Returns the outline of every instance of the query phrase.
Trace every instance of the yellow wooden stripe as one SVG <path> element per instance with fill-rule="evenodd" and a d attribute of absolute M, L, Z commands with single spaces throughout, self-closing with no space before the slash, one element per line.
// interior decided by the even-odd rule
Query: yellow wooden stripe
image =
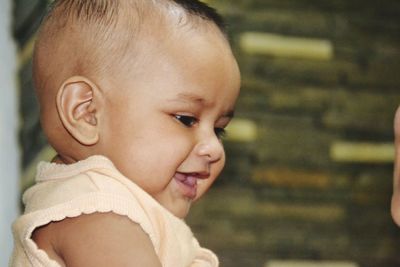
<path fill-rule="evenodd" d="M 18 58 L 18 64 L 19 68 L 21 68 L 26 64 L 28 63 L 32 56 L 35 42 L 36 38 L 36 35 L 34 35 L 25 45 L 21 50 L 19 53 Z"/>
<path fill-rule="evenodd" d="M 227 133 L 227 138 L 225 138 L 229 141 L 246 142 L 251 142 L 256 140 L 257 138 L 257 126 L 255 122 L 250 120 L 244 119 L 234 119 L 228 126 L 226 129 Z"/>
<path fill-rule="evenodd" d="M 268 33 L 252 32 L 245 32 L 240 37 L 240 47 L 246 52 L 250 54 L 258 54 L 269 55 L 278 57 L 299 58 L 317 60 L 331 60 L 334 55 L 332 42 L 328 40 L 322 39 L 306 38 L 292 37 Z"/>
<path fill-rule="evenodd" d="M 339 205 L 335 204 L 309 204 L 269 203 L 257 203 L 257 213 L 270 218 L 275 218 L 288 219 L 293 218 L 305 220 L 320 221 L 340 221 L 344 219 L 346 214 L 345 210 Z"/>
<path fill-rule="evenodd" d="M 357 263 L 349 261 L 326 261 L 320 260 L 322 261 L 312 260 L 270 260 L 263 266 L 268 267 L 356 267 L 360 266 Z"/>
<path fill-rule="evenodd" d="M 371 143 L 363 142 L 365 143 L 353 142 L 339 141 L 335 142 L 331 145 L 330 152 L 331 160 L 339 162 L 357 162 L 364 163 L 362 162 L 371 163 L 389 163 L 393 162 L 394 156 L 394 148 L 392 143 Z"/>

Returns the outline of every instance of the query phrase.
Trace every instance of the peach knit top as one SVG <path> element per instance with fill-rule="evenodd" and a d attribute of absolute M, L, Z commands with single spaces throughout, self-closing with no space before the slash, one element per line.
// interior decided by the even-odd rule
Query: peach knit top
<path fill-rule="evenodd" d="M 113 212 L 117 214 L 126 216 L 134 222 L 139 224 L 148 235 L 154 247 L 156 253 L 163 267 L 214 267 L 219 265 L 217 257 L 209 250 L 200 247 L 198 242 L 185 222 L 172 214 L 138 186 L 119 172 L 110 160 L 102 156 L 92 156 L 84 160 L 70 165 L 42 162 L 38 166 L 35 185 L 26 191 L 22 198 L 26 208 L 24 214 L 13 223 L 14 249 L 10 263 L 11 267 L 61 267 L 58 263 L 50 259 L 44 251 L 39 249 L 31 238 L 33 231 L 37 228 L 53 221 L 60 221 L 67 217 L 76 217 L 82 214 L 88 214 L 96 212 Z"/>

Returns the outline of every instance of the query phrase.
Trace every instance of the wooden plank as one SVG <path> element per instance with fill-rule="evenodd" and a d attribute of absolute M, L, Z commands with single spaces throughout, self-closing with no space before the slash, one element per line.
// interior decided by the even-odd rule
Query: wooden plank
<path fill-rule="evenodd" d="M 289 58 L 297 58 L 328 61 L 332 59 L 334 55 L 333 48 L 333 44 L 328 40 L 312 38 L 306 38 L 287 36 L 262 32 L 246 32 L 241 34 L 240 39 L 240 46 L 245 53 L 254 54 L 269 55 L 271 56 Z"/>
<path fill-rule="evenodd" d="M 32 57 L 33 52 L 34 48 L 35 41 L 36 39 L 36 35 L 35 35 L 29 39 L 30 40 L 26 42 L 20 51 L 19 55 L 18 56 L 18 65 L 20 69 L 26 64 L 27 64 Z"/>
<path fill-rule="evenodd" d="M 360 266 L 358 264 L 354 262 L 340 261 L 309 261 L 301 260 L 295 261 L 297 260 L 271 260 L 265 264 L 265 267 L 356 267 Z"/>
<path fill-rule="evenodd" d="M 240 142 L 252 142 L 256 140 L 257 138 L 257 133 L 258 129 L 256 123 L 253 121 L 246 119 L 235 119 L 230 122 L 230 123 L 226 129 L 227 133 L 227 138 L 225 138 L 229 141 Z"/>
<path fill-rule="evenodd" d="M 297 188 L 315 188 L 321 190 L 326 190 L 331 188 L 331 183 L 330 176 L 327 172 L 321 171 L 312 171 L 304 170 L 297 168 L 275 167 L 270 166 L 266 167 L 258 168 L 252 171 L 251 181 L 257 184 L 262 185 L 267 185 L 270 187 Z"/>
<path fill-rule="evenodd" d="M 291 167 L 297 166 L 301 166 L 305 168 L 310 167 L 327 167 L 331 162 L 329 155 L 329 149 L 331 140 L 336 139 L 335 135 L 315 127 L 313 118 L 308 116 L 298 116 L 264 115 L 264 118 L 259 125 L 259 139 L 257 142 L 257 148 L 255 152 L 259 164 L 269 164 L 269 162 L 279 162 L 285 164 L 291 164 Z"/>
<path fill-rule="evenodd" d="M 375 143 L 359 142 L 337 141 L 332 144 L 330 150 L 330 155 L 333 161 L 340 162 L 377 163 L 389 163 L 393 162 L 394 156 L 394 148 L 392 143 Z"/>

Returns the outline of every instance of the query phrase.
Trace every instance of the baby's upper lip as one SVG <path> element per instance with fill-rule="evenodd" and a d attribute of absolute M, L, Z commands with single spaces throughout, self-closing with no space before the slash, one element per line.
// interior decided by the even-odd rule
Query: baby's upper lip
<path fill-rule="evenodd" d="M 192 177 L 198 179 L 207 179 L 209 177 L 210 173 L 206 171 L 202 172 L 185 172 L 177 171 L 175 176 L 177 179 L 182 181 L 188 177 Z"/>

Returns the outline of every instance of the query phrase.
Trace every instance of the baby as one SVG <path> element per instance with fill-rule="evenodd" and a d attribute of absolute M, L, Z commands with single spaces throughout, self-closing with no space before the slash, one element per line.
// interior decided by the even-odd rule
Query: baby
<path fill-rule="evenodd" d="M 199 199 L 212 184 L 224 166 L 225 156 L 221 140 L 225 128 L 231 120 L 240 85 L 239 70 L 225 35 L 222 20 L 214 10 L 196 0 L 56 0 L 42 24 L 35 47 L 33 62 L 34 81 L 41 110 L 42 127 L 50 143 L 57 153 L 52 163 L 39 163 L 36 179 L 37 183 L 24 194 L 25 212 L 13 225 L 15 247 L 10 266 L 142 266 L 184 267 L 189 266 L 218 266 L 218 259 L 211 251 L 201 248 L 183 219 L 187 214 L 193 201 Z"/>

